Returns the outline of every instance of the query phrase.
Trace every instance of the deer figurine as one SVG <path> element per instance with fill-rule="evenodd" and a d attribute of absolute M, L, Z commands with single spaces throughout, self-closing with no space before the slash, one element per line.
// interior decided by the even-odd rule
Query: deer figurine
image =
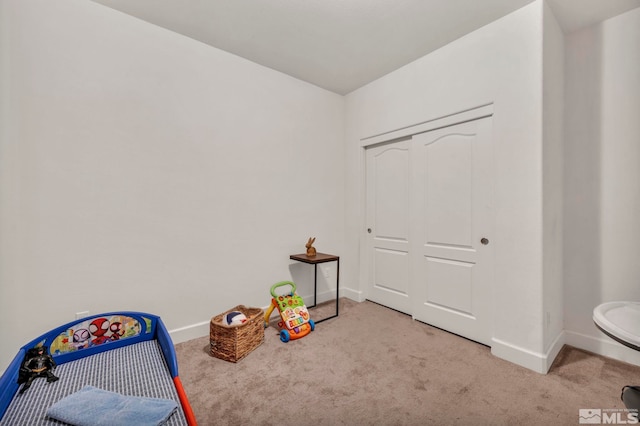
<path fill-rule="evenodd" d="M 315 257 L 316 255 L 316 249 L 312 246 L 315 240 L 315 237 L 312 238 L 310 237 L 305 245 L 306 249 L 306 255 L 309 257 Z"/>

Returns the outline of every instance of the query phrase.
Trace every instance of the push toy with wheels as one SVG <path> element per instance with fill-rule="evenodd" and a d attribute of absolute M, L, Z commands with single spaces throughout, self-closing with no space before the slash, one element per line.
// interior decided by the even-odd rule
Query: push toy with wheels
<path fill-rule="evenodd" d="M 296 287 L 294 283 L 290 281 L 282 281 L 271 286 L 272 303 L 265 313 L 265 329 L 269 324 L 269 319 L 274 309 L 277 308 L 281 318 L 278 322 L 278 326 L 280 329 L 280 337 L 281 341 L 286 343 L 290 340 L 295 340 L 305 336 L 315 329 L 315 322 L 312 320 L 302 298 L 296 294 Z M 276 294 L 276 288 L 284 286 L 290 286 L 291 290 L 288 294 L 280 295 Z"/>

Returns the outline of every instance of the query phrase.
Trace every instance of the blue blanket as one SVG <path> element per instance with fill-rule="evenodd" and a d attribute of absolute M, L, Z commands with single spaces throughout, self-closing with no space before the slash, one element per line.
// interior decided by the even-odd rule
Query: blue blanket
<path fill-rule="evenodd" d="M 62 399 L 51 406 L 47 411 L 47 415 L 52 418 L 76 426 L 119 426 L 142 425 L 156 426 L 165 423 L 177 408 L 177 403 L 171 400 L 154 398 L 127 396 L 89 386 L 85 386 L 80 390 Z"/>

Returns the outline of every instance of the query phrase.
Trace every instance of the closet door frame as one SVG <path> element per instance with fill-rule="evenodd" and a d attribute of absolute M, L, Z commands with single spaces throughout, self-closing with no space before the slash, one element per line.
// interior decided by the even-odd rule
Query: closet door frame
<path fill-rule="evenodd" d="M 414 135 L 493 116 L 494 112 L 493 104 L 487 104 L 427 120 L 415 124 L 371 135 L 360 139 L 361 183 L 360 187 L 361 199 L 360 209 L 362 213 L 359 220 L 360 234 L 360 285 L 364 298 L 368 298 L 370 289 L 370 278 L 371 258 L 368 252 L 370 241 L 367 222 L 367 191 L 366 160 L 367 148 L 377 145 L 388 144 L 405 139 L 409 139 Z M 413 315 L 413 311 L 407 313 Z"/>

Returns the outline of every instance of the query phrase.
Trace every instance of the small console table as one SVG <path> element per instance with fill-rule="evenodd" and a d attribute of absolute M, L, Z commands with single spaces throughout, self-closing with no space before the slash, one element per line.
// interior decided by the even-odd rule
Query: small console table
<path fill-rule="evenodd" d="M 314 304 L 307 307 L 311 308 L 315 307 L 317 303 L 317 265 L 321 263 L 331 262 L 333 261 L 337 262 L 336 277 L 336 302 L 335 315 L 327 317 L 315 322 L 318 323 L 339 316 L 339 256 L 329 254 L 319 253 L 312 257 L 307 256 L 306 253 L 299 254 L 291 255 L 290 259 L 301 262 L 314 265 Z"/>

